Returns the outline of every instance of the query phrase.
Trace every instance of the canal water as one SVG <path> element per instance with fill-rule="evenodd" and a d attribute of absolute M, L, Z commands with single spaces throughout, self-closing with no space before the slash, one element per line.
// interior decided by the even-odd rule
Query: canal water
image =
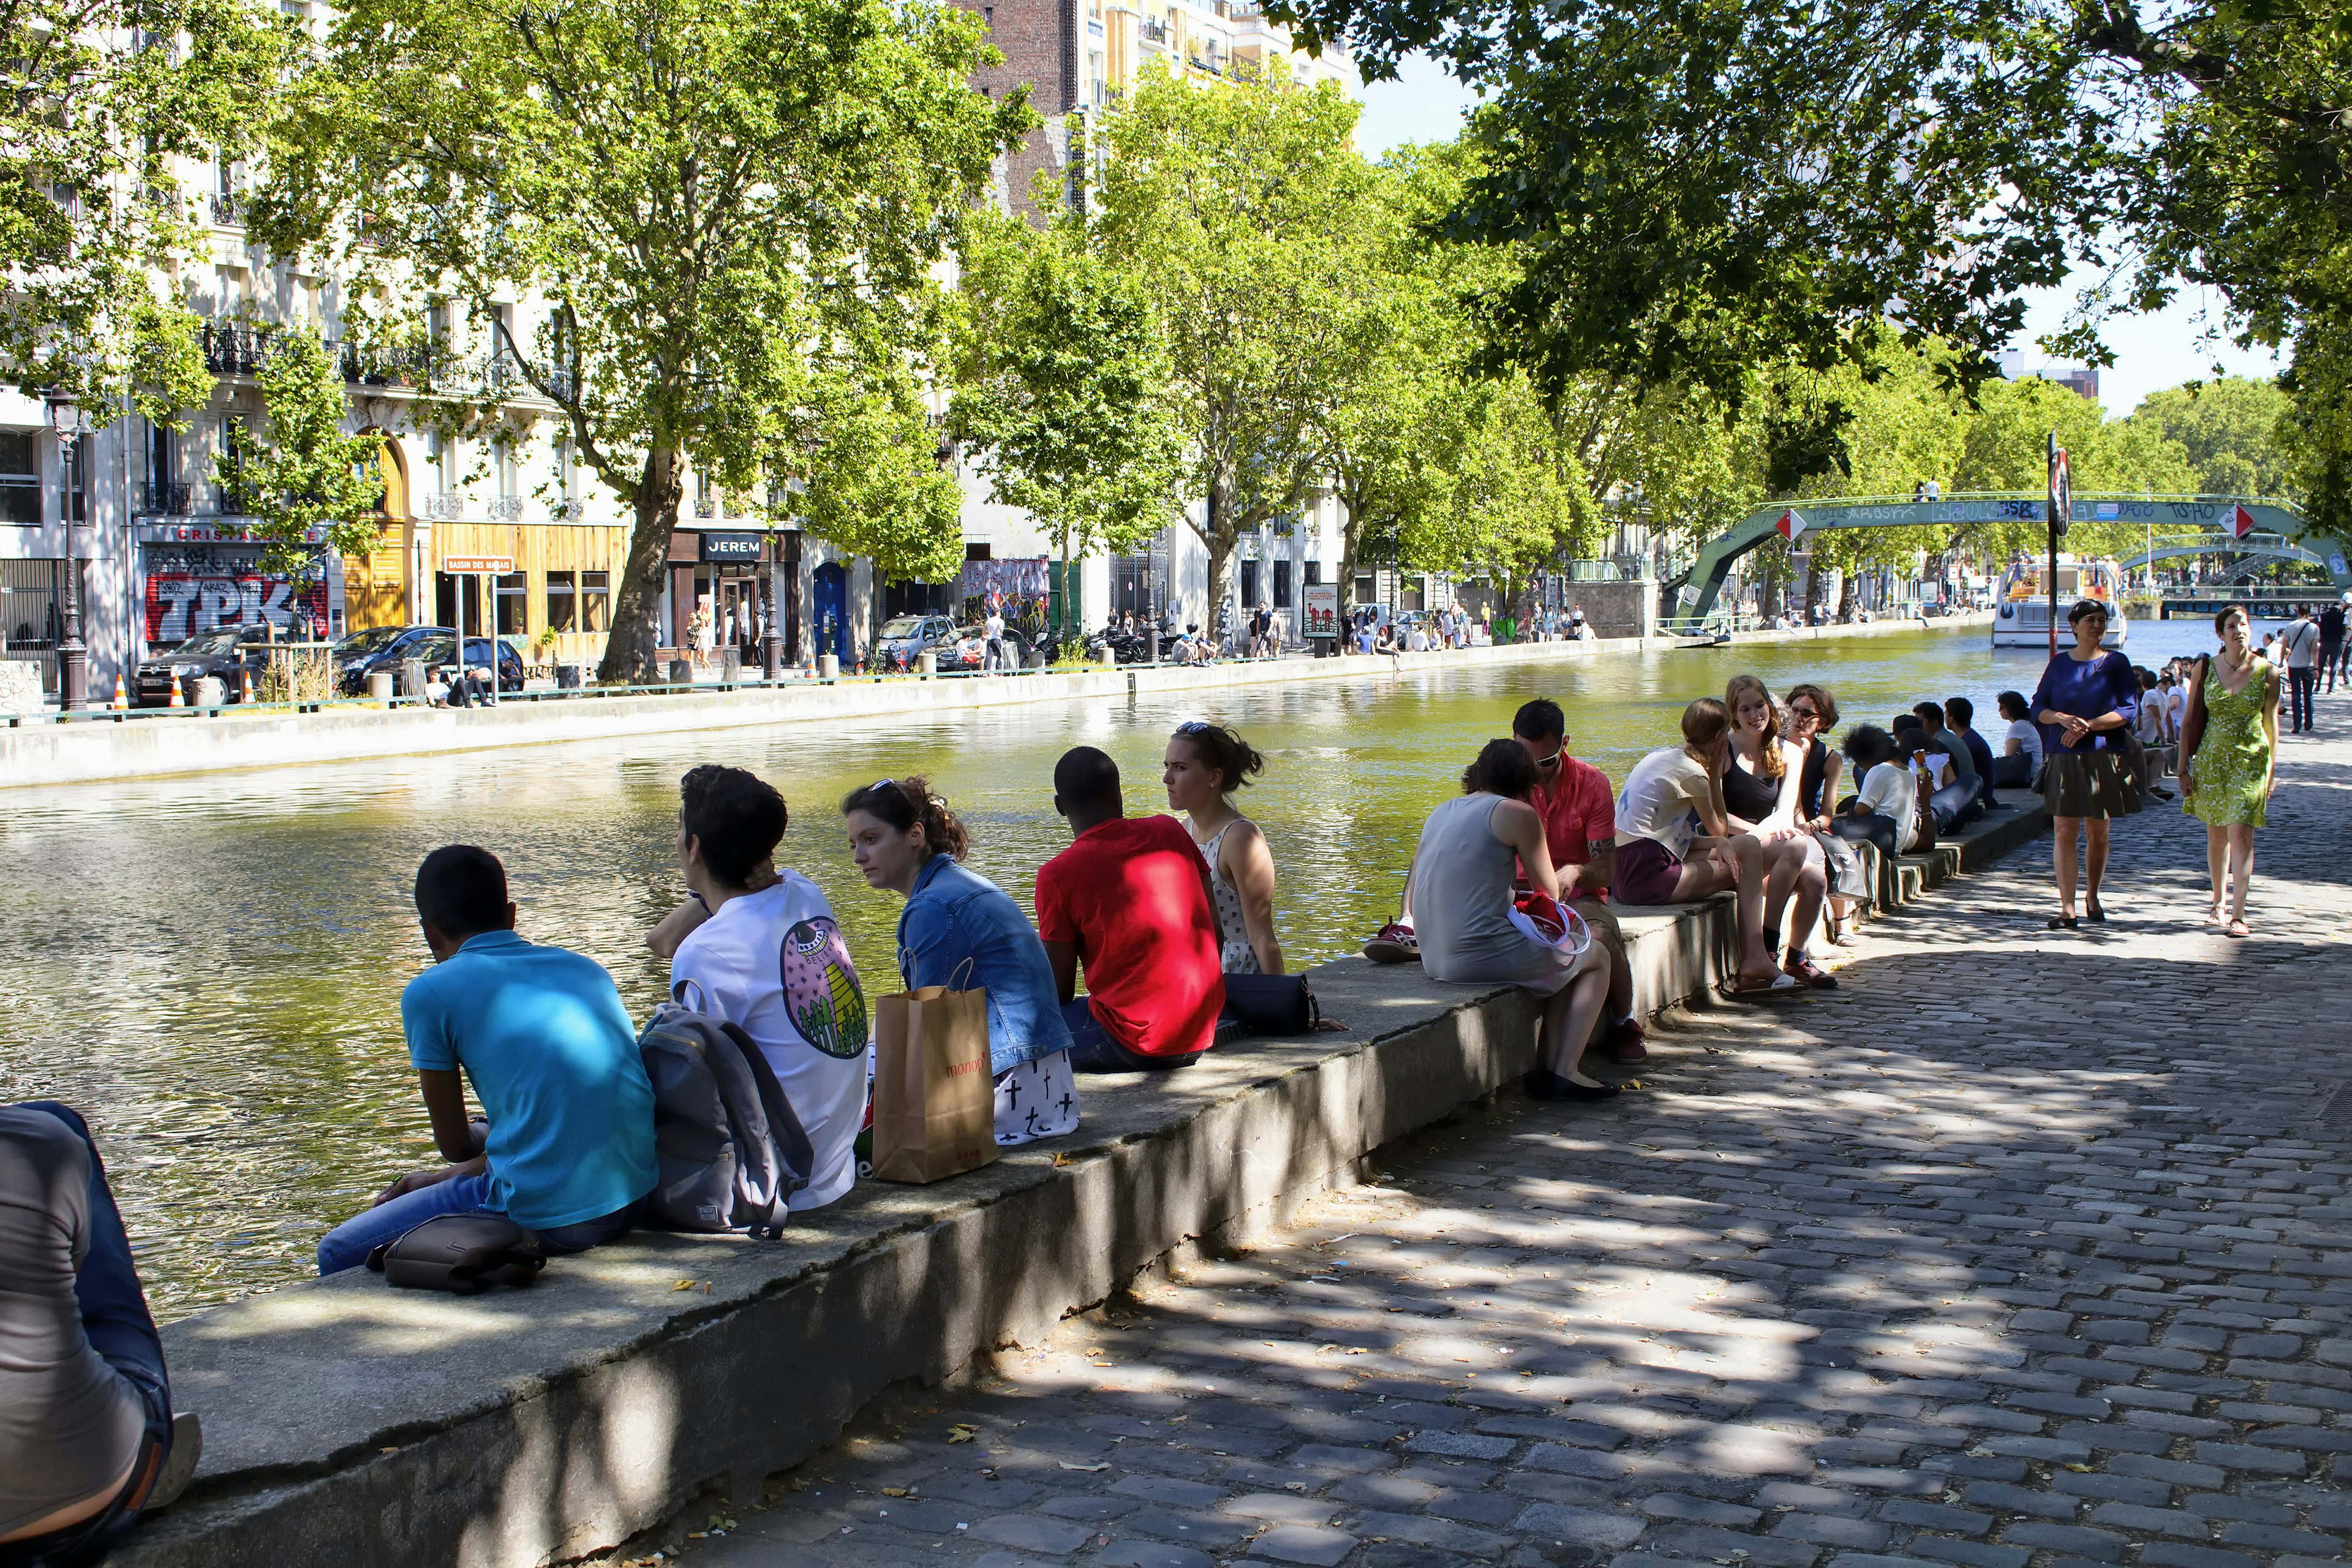
<path fill-rule="evenodd" d="M 1049 804 L 1053 761 L 1076 743 L 1103 747 L 1124 769 L 1131 814 L 1163 808 L 1158 758 L 1173 724 L 1196 714 L 1234 724 L 1267 754 L 1267 773 L 1241 803 L 1266 829 L 1279 869 L 1278 927 L 1295 965 L 1347 953 L 1390 914 L 1422 819 L 1524 700 L 1551 695 L 1568 710 L 1572 749 L 1620 780 L 1641 753 L 1674 740 L 1683 703 L 1751 670 L 1778 690 L 1807 679 L 1831 687 L 1848 722 L 1887 720 L 1922 697 L 1971 696 L 1985 733 L 1998 735 L 1993 693 L 2036 680 L 2041 654 L 1990 651 L 1981 626 L 1769 647 L 1655 653 L 1537 668 L 1442 669 L 1255 690 L 515 749 L 509 752 L 10 794 L 1 824 L 0 898 L 16 915 L 0 931 L 0 1100 L 61 1099 L 95 1124 L 158 1316 L 166 1319 L 310 1274 L 318 1237 L 399 1172 L 435 1160 L 397 1026 L 400 988 L 427 963 L 408 893 L 416 862 L 431 847 L 456 840 L 490 847 L 508 867 L 525 936 L 584 951 L 608 965 L 640 1018 L 663 996 L 667 975 L 641 937 L 682 893 L 673 858 L 677 777 L 705 760 L 748 766 L 780 785 L 793 810 L 780 860 L 812 877 L 833 900 L 870 993 L 895 989 L 896 896 L 869 891 L 848 862 L 835 811 L 844 793 L 885 774 L 927 773 L 972 828 L 971 866 L 1029 900 L 1035 867 L 1068 841 Z M 2144 664 L 2211 646 L 2201 622 L 2136 626 L 2131 653 Z"/>

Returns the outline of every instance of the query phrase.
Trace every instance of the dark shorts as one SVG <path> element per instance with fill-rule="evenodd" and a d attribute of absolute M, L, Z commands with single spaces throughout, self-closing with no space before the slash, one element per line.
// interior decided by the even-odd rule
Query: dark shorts
<path fill-rule="evenodd" d="M 1157 1056 L 1136 1051 L 1113 1036 L 1092 1013 L 1088 1000 L 1082 995 L 1063 1005 L 1062 1011 L 1074 1040 L 1069 1054 L 1071 1068 L 1077 1072 L 1167 1071 L 1191 1065 L 1207 1051 Z M 1220 1044 L 1230 1037 L 1224 1019 L 1221 1019 L 1214 1039 Z"/>
<path fill-rule="evenodd" d="M 1639 906 L 1655 906 L 1674 903 L 1683 863 L 1662 845 L 1643 837 L 1618 847 L 1612 894 L 1618 903 Z"/>

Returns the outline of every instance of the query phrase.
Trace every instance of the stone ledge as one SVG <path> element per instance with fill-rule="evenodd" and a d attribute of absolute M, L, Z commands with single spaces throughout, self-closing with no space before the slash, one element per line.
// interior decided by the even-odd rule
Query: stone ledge
<path fill-rule="evenodd" d="M 1039 1340 L 1060 1318 L 1100 1302 L 1152 1262 L 1196 1241 L 1234 1241 L 1277 1223 L 1299 1200 L 1351 1177 L 1367 1156 L 1505 1089 L 1531 1065 L 1534 1012 L 1517 988 L 1439 985 L 1411 965 L 1380 967 L 1351 958 L 1314 972 L 1327 1014 L 1349 1026 L 1344 1034 L 1246 1043 L 1177 1074 L 1092 1078 L 1081 1131 L 930 1189 L 872 1184 L 793 1226 L 783 1242 L 651 1235 L 553 1264 L 533 1289 L 470 1299 L 391 1290 L 365 1272 L 294 1285 L 175 1322 L 163 1334 L 179 1404 L 205 1417 L 205 1462 L 187 1499 L 137 1531 L 108 1561 L 128 1568 L 215 1568 L 259 1563 L 532 1565 L 612 1548 L 713 1489 L 748 1501 L 765 1479 L 830 1443 L 861 1407 L 896 1384 L 940 1382 L 997 1348 Z M 1728 898 L 1693 907 L 1622 912 L 1645 1012 L 1700 997 L 1719 975 L 1734 935 Z M 1989 859 L 2029 837 L 2023 824 L 1996 826 L 1917 862 L 1921 886 Z"/>

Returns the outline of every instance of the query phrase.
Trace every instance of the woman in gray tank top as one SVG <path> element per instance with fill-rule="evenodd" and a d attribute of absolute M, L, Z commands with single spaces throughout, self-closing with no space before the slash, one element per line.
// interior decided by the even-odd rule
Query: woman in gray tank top
<path fill-rule="evenodd" d="M 1171 808 L 1187 813 L 1188 828 L 1207 866 L 1221 938 L 1221 967 L 1226 973 L 1283 974 L 1284 958 L 1272 917 L 1276 871 L 1262 830 L 1233 805 L 1231 795 L 1264 768 L 1264 758 L 1233 729 L 1195 719 L 1181 724 L 1171 735 L 1163 755 L 1163 783 Z"/>
<path fill-rule="evenodd" d="M 1580 1059 L 1605 1004 L 1609 975 L 1606 950 L 1596 942 L 1573 959 L 1527 936 L 1509 921 L 1518 868 L 1535 889 L 1557 900 L 1559 886 L 1541 817 L 1528 802 L 1538 777 L 1525 747 L 1508 738 L 1489 742 L 1462 778 L 1463 795 L 1440 805 L 1425 821 L 1408 878 L 1404 908 L 1417 935 L 1422 965 L 1430 978 L 1452 984 L 1514 982 L 1544 999 L 1538 1067 L 1528 1075 L 1527 1089 L 1536 1098 L 1597 1100 L 1614 1096 L 1618 1089 L 1584 1074 Z"/>

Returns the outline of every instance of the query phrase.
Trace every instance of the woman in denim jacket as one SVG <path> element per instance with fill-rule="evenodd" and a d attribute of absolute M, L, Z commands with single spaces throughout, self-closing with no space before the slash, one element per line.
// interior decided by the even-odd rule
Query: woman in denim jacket
<path fill-rule="evenodd" d="M 985 989 L 995 1092 L 995 1135 L 999 1146 L 1010 1147 L 1073 1131 L 1079 1120 L 1078 1096 L 1067 1053 L 1073 1041 L 1060 1011 L 1049 961 L 1035 930 L 1013 898 L 988 879 L 959 864 L 968 847 L 967 831 L 922 777 L 878 781 L 847 795 L 842 807 L 854 860 L 870 886 L 898 891 L 908 899 L 897 932 L 900 964 L 906 985 Z"/>

